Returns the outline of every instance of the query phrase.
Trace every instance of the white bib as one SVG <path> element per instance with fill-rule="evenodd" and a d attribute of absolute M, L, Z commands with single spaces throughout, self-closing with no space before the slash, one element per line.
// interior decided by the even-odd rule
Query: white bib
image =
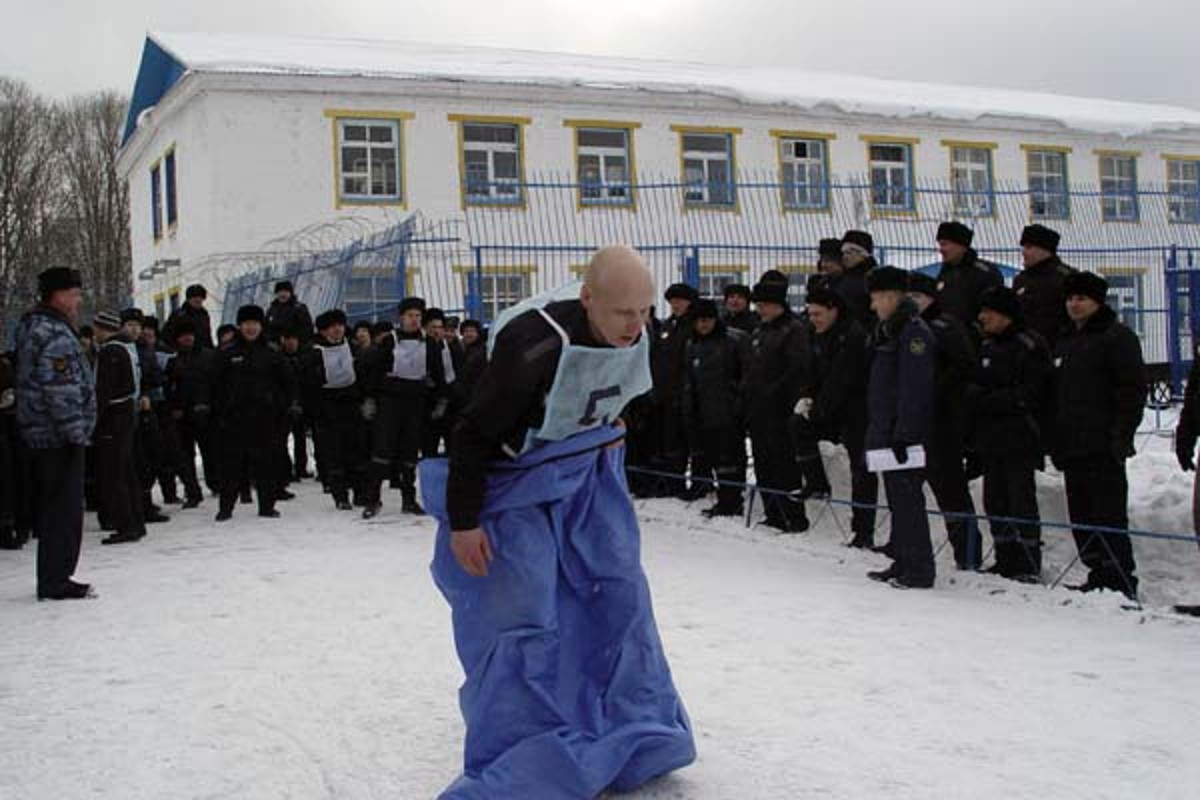
<path fill-rule="evenodd" d="M 354 385 L 356 378 L 353 355 L 347 342 L 343 342 L 339 345 L 323 346 L 317 344 L 317 348 L 320 352 L 323 362 L 325 381 L 323 388 L 330 389 L 341 389 Z"/>
<path fill-rule="evenodd" d="M 427 375 L 427 346 L 424 339 L 398 339 L 393 332 L 395 344 L 393 350 L 393 364 L 390 376 L 404 380 L 423 381 Z"/>

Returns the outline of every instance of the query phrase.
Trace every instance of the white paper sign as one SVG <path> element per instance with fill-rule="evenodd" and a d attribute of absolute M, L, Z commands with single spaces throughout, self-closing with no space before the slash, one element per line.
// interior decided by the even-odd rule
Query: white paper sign
<path fill-rule="evenodd" d="M 881 473 L 924 468 L 926 464 L 926 455 L 923 446 L 919 445 L 907 447 L 907 460 L 904 464 L 899 463 L 891 449 L 870 450 L 866 452 L 866 462 L 868 471 L 872 473 Z"/>

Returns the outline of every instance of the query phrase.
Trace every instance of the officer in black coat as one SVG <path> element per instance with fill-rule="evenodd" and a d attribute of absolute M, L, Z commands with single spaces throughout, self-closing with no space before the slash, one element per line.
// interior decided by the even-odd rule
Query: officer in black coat
<path fill-rule="evenodd" d="M 979 342 L 977 324 L 981 296 L 989 289 L 1004 285 L 1003 275 L 994 263 L 980 258 L 971 246 L 973 241 L 973 230 L 961 222 L 951 221 L 940 224 L 936 235 L 937 243 L 942 259 L 942 265 L 936 281 L 939 303 L 944 311 L 954 317 L 970 331 L 975 345 Z"/>
<path fill-rule="evenodd" d="M 295 295 L 294 287 L 291 281 L 285 280 L 276 283 L 274 287 L 274 298 L 266 313 L 266 336 L 268 341 L 277 342 L 281 339 L 285 331 L 294 331 L 301 332 L 303 337 L 302 341 L 306 342 L 312 337 L 313 321 L 308 308 L 304 303 L 299 302 Z"/>
<path fill-rule="evenodd" d="M 814 362 L 815 387 L 809 402 L 801 401 L 794 430 L 800 440 L 796 444 L 799 452 L 815 451 L 817 442 L 824 440 L 845 445 L 849 458 L 851 481 L 853 547 L 869 549 L 873 544 L 878 488 L 877 476 L 866 469 L 864 445 L 867 419 L 866 402 L 868 367 L 868 335 L 861 325 L 848 314 L 844 299 L 837 293 L 821 285 L 812 285 L 807 294 L 808 319 L 813 328 L 812 346 Z"/>
<path fill-rule="evenodd" d="M 1039 224 L 1025 227 L 1020 241 L 1023 251 L 1024 269 L 1014 278 L 1013 285 L 1021 304 L 1026 326 L 1041 336 L 1053 351 L 1059 335 L 1068 322 L 1065 306 L 1064 282 L 1075 270 L 1062 262 L 1057 254 L 1061 236 L 1058 232 Z"/>
<path fill-rule="evenodd" d="M 1175 432 L 1175 450 L 1180 468 L 1186 472 L 1196 472 L 1195 456 L 1198 436 L 1200 436 L 1200 345 L 1197 346 L 1184 392 L 1184 401 Z M 1193 482 L 1193 512 L 1194 530 L 1200 533 L 1200 478 Z"/>
<path fill-rule="evenodd" d="M 487 365 L 487 342 L 482 324 L 478 320 L 466 319 L 460 324 L 460 338 L 462 345 L 462 366 L 457 377 L 457 402 L 460 409 L 465 409 L 473 397 L 477 386 Z"/>
<path fill-rule="evenodd" d="M 729 327 L 721 320 L 715 302 L 705 299 L 697 302 L 693 312 L 694 327 L 693 335 L 686 348 L 687 367 L 683 391 L 683 412 L 692 454 L 692 474 L 694 485 L 703 485 L 703 479 L 715 477 L 717 481 L 717 504 L 703 512 L 705 516 L 737 516 L 743 513 L 743 487 L 731 483 L 744 484 L 746 476 L 744 378 L 749 352 L 750 337 L 741 330 Z"/>
<path fill-rule="evenodd" d="M 723 294 L 724 299 L 723 320 L 726 327 L 738 330 L 748 335 L 752 333 L 760 321 L 758 316 L 750 307 L 752 293 L 750 287 L 743 284 L 731 284 L 724 287 Z"/>
<path fill-rule="evenodd" d="M 876 328 L 868 389 L 868 425 L 865 444 L 867 450 L 890 450 L 901 468 L 882 472 L 891 516 L 891 540 L 894 563 L 887 569 L 868 573 L 872 579 L 890 583 L 897 588 L 931 588 L 934 582 L 935 569 L 923 488 L 925 470 L 906 467 L 910 447 L 923 446 L 928 451 L 935 400 L 937 340 L 907 292 L 908 278 L 906 271 L 891 266 L 874 269 L 868 279 L 872 308 L 881 320 Z"/>
<path fill-rule="evenodd" d="M 201 396 L 208 393 L 201 387 L 211 380 L 217 353 L 211 348 L 200 348 L 194 323 L 189 317 L 178 321 L 172 326 L 174 355 L 166 367 L 165 404 L 167 413 L 173 421 L 178 445 L 177 470 L 184 487 L 185 497 L 183 507 L 187 509 L 198 507 L 204 496 L 196 468 L 195 460 L 198 449 L 202 460 L 205 483 L 213 493 L 219 491 L 218 469 L 209 426 L 210 417 L 208 408 L 198 408 Z"/>
<path fill-rule="evenodd" d="M 319 468 L 338 510 L 352 510 L 351 490 L 357 498 L 364 490 L 367 463 L 366 428 L 361 409 L 363 396 L 352 350 L 346 338 L 346 315 L 340 310 L 329 310 L 317 316 L 316 323 L 317 335 L 312 348 L 307 351 L 300 367 L 304 401 L 313 424 Z"/>
<path fill-rule="evenodd" d="M 97 358 L 96 381 L 97 423 L 94 437 L 97 489 L 101 527 L 114 532 L 103 540 L 102 544 L 117 544 L 136 541 L 146 535 L 140 480 L 136 469 L 135 452 L 142 373 L 139 367 L 136 339 L 140 329 L 140 317 L 127 310 L 119 316 L 108 313 L 98 314 L 93 324 L 100 347 Z"/>
<path fill-rule="evenodd" d="M 764 281 L 756 286 L 752 295 L 762 322 L 751 338 L 750 355 L 746 369 L 745 386 L 746 417 L 752 448 L 757 486 L 768 491 L 763 496 L 767 525 L 786 533 L 799 533 L 808 529 L 809 524 L 803 501 L 798 497 L 803 481 L 789 429 L 790 419 L 797 402 L 809 389 L 812 379 L 812 353 L 807 329 L 792 313 L 788 303 L 786 282 Z"/>
<path fill-rule="evenodd" d="M 277 443 L 276 448 L 279 465 L 279 474 L 282 478 L 279 495 L 280 500 L 293 500 L 295 495 L 286 489 L 286 484 L 313 477 L 309 470 L 308 431 L 311 426 L 308 414 L 303 402 L 303 393 L 297 393 L 294 403 L 279 421 L 276 430 Z M 284 328 L 278 343 L 279 350 L 291 372 L 294 385 L 300 386 L 302 366 L 309 351 L 308 342 L 312 334 L 311 328 Z M 290 455 L 288 444 L 290 438 L 291 442 Z"/>
<path fill-rule="evenodd" d="M 827 286 L 838 293 L 845 299 L 849 315 L 867 330 L 872 329 L 877 319 L 872 311 L 867 286 L 867 276 L 877 265 L 874 255 L 873 237 L 869 233 L 859 230 L 849 230 L 842 237 L 841 248 L 843 271 L 829 274 Z"/>
<path fill-rule="evenodd" d="M 912 271 L 909 275 L 909 292 L 937 341 L 934 412 L 935 423 L 928 441 L 926 478 L 943 513 L 951 515 L 943 518 L 959 569 L 975 570 L 980 566 L 982 551 L 978 526 L 974 518 L 975 510 L 964 465 L 969 419 L 964 401 L 967 388 L 977 366 L 977 351 L 965 326 L 956 318 L 942 310 L 937 283 L 929 276 Z"/>
<path fill-rule="evenodd" d="M 659 326 L 651 350 L 651 369 L 653 381 L 652 401 L 658 437 L 651 459 L 652 469 L 663 473 L 682 476 L 686 473 L 688 464 L 688 442 L 682 414 L 683 388 L 686 370 L 685 351 L 693 330 L 692 306 L 700 299 L 697 291 L 687 284 L 677 283 L 667 288 L 664 297 L 671 307 L 671 313 Z M 685 487 L 683 479 L 667 478 L 660 481 L 660 494 L 691 499 L 708 490 L 698 485 L 690 493 Z"/>
<path fill-rule="evenodd" d="M 265 315 L 261 307 L 249 305 L 239 308 L 236 316 L 238 333 L 228 346 L 219 352 L 212 384 L 212 407 L 220 422 L 222 468 L 220 472 L 221 483 L 218 522 L 229 520 L 239 495 L 248 481 L 253 483 L 258 502 L 259 517 L 272 518 L 280 516 L 275 507 L 283 482 L 275 456 L 278 422 L 296 402 L 296 390 L 292 373 L 282 355 L 269 346 L 265 334 Z"/>
<path fill-rule="evenodd" d="M 185 291 L 185 303 L 170 316 L 162 330 L 162 337 L 169 342 L 174 341 L 179 334 L 177 327 L 181 322 L 186 320 L 191 324 L 195 341 L 194 346 L 198 349 L 214 349 L 214 343 L 210 317 L 204 306 L 207 296 L 207 289 L 199 284 L 192 284 Z"/>
<path fill-rule="evenodd" d="M 398 465 L 403 513 L 423 514 L 416 498 L 416 467 L 422 440 L 422 429 L 429 399 L 440 391 L 444 383 L 441 342 L 426 336 L 422 325 L 426 304 L 422 298 L 411 297 L 403 300 L 399 306 L 400 324 L 390 333 L 379 339 L 368 364 L 365 389 L 364 414 L 371 423 L 371 458 L 365 496 L 364 518 L 370 519 L 381 511 L 381 490 L 383 481 L 391 478 L 394 465 Z"/>
<path fill-rule="evenodd" d="M 450 435 L 461 407 L 457 401 L 459 396 L 458 373 L 462 366 L 462 350 L 457 338 L 457 328 L 453 337 L 446 326 L 446 316 L 440 308 L 428 308 L 423 317 L 423 325 L 427 337 L 436 344 L 442 364 L 443 381 L 441 387 L 429 396 L 426 406 L 426 418 L 423 424 L 421 453 L 425 459 L 440 456 L 443 442 L 448 446 Z"/>
<path fill-rule="evenodd" d="M 1063 330 L 1055 349 L 1055 385 L 1056 419 L 1052 452 L 1055 465 L 1063 471 L 1071 520 L 1074 524 L 1128 529 L 1128 485 L 1125 460 L 1135 454 L 1134 437 L 1142 419 L 1147 391 L 1145 369 L 1138 336 L 1120 321 L 1106 302 L 1108 282 L 1092 272 L 1076 272 L 1066 277 L 1063 287 L 1070 324 Z M 1074 531 L 1081 560 L 1090 570 L 1086 583 L 1074 588 L 1084 591 L 1111 588 L 1135 600 L 1138 582 L 1132 546 L 1128 535 Z"/>
<path fill-rule="evenodd" d="M 150 412 L 142 412 L 139 433 L 142 463 L 143 507 L 152 507 L 151 491 L 157 481 L 165 504 L 179 504 L 177 480 L 178 442 L 174 422 L 167 411 L 165 401 L 165 389 L 169 364 L 174 356 L 160 339 L 158 318 L 144 315 L 139 343 L 139 356 L 144 361 L 152 361 L 155 369 L 153 378 L 144 377 L 144 394 L 150 402 Z"/>
<path fill-rule="evenodd" d="M 1036 470 L 1043 468 L 1044 427 L 1051 398 L 1053 373 L 1051 355 L 1043 338 L 1025 326 L 1019 301 L 1014 291 L 1002 286 L 987 290 L 980 299 L 979 321 L 983 335 L 978 368 L 968 394 L 967 408 L 974 419 L 974 443 L 984 470 L 983 500 L 988 517 L 1030 520 L 1025 524 L 997 520 L 989 523 L 995 546 L 995 563 L 989 572 L 1024 582 L 1038 582 L 1041 571 L 1041 536 L 1035 477 Z"/>

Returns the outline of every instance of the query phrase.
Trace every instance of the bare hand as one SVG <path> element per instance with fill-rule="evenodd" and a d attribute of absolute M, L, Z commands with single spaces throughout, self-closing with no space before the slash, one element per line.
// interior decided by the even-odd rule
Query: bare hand
<path fill-rule="evenodd" d="M 457 561 L 464 571 L 475 577 L 486 577 L 489 571 L 488 564 L 495 558 L 488 537 L 481 527 L 469 530 L 452 532 L 450 546 Z"/>
<path fill-rule="evenodd" d="M 150 411 L 152 407 L 150 397 L 142 397 L 139 401 L 139 407 L 141 411 Z"/>

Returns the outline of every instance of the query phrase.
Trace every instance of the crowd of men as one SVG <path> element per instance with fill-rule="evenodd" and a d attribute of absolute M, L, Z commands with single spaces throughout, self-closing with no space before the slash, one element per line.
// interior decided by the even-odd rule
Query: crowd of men
<path fill-rule="evenodd" d="M 977 256 L 968 226 L 948 221 L 936 234 L 943 262 L 936 277 L 876 264 L 872 236 L 860 230 L 821 242 L 819 270 L 808 279 L 805 308 L 790 307 L 788 276 L 771 270 L 754 286 L 728 285 L 721 304 L 680 283 L 666 289 L 669 316 L 650 320 L 652 391 L 634 400 L 625 411 L 630 491 L 639 497 L 672 496 L 694 501 L 715 493 L 708 517 L 743 515 L 750 458 L 769 526 L 790 534 L 808 529 L 807 504 L 833 495 L 819 444 L 844 446 L 849 456 L 853 546 L 886 552 L 894 564 L 870 576 L 903 588 L 928 588 L 935 578 L 924 486 L 927 482 L 944 517 L 959 569 L 980 570 L 984 553 L 969 483 L 979 476 L 996 558 L 989 571 L 1021 582 L 1040 580 L 1042 547 L 1035 475 L 1050 460 L 1063 473 L 1072 523 L 1121 530 L 1128 528 L 1126 461 L 1133 453 L 1147 386 L 1138 338 L 1106 304 L 1108 286 L 1100 275 L 1074 270 L 1058 259 L 1059 234 L 1038 224 L 1023 231 L 1024 268 L 1008 289 L 997 266 Z M 100 314 L 80 327 L 81 282 L 77 271 L 56 267 L 39 276 L 41 301 L 19 324 L 16 352 L 0 360 L 0 546 L 19 547 L 32 532 L 39 536 L 38 596 L 48 598 L 85 596 L 89 588 L 72 581 L 84 507 L 97 511 L 109 545 L 136 542 L 176 504 L 193 509 L 215 496 L 217 522 L 229 520 L 239 504 L 256 503 L 259 517 L 277 517 L 291 482 L 309 478 L 309 436 L 316 475 L 336 508 L 372 518 L 382 509 L 384 483 L 400 491 L 402 512 L 420 514 L 415 485 L 417 460 L 442 453 L 487 364 L 485 327 L 475 320 L 458 321 L 415 297 L 402 301 L 395 321 L 350 323 L 340 309 L 312 316 L 286 280 L 277 284 L 270 307 L 243 306 L 232 324 L 212 330 L 203 286 L 188 287 L 185 305 L 161 322 L 136 309 Z M 1090 574 L 1080 590 L 1109 589 L 1136 596 L 1136 567 L 1128 535 L 1080 529 L 1075 540 Z M 1180 424 L 1179 459 L 1189 469 L 1200 425 L 1194 392 Z M 878 548 L 875 534 L 880 481 L 891 513 L 891 540 Z"/>

